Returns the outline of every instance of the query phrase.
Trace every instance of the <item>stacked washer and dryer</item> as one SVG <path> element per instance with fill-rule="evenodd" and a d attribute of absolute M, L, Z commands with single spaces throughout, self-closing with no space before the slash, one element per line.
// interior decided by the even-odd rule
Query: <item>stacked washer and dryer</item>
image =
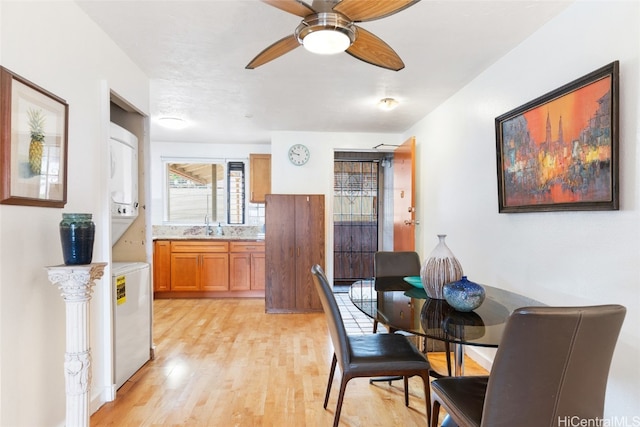
<path fill-rule="evenodd" d="M 141 262 L 112 262 L 112 277 L 114 317 L 114 368 L 116 389 L 120 388 L 131 376 L 151 358 L 152 340 L 152 298 L 149 263 Z M 116 243 L 138 216 L 138 141 L 136 136 L 118 125 L 110 123 L 110 149 L 111 230 L 112 246 Z"/>

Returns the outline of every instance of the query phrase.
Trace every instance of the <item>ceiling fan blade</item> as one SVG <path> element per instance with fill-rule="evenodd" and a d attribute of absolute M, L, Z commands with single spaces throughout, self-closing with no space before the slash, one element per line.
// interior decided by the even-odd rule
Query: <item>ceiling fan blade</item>
<path fill-rule="evenodd" d="M 309 15 L 315 13 L 315 12 L 310 6 L 303 2 L 298 0 L 261 0 L 261 1 L 277 8 L 284 11 L 304 18 Z"/>
<path fill-rule="evenodd" d="M 365 1 L 361 0 L 342 0 L 332 9 L 344 15 L 354 22 L 361 22 L 379 19 L 389 16 L 407 8 L 418 2 L 420 0 L 369 0 Z"/>
<path fill-rule="evenodd" d="M 357 26 L 357 37 L 355 41 L 346 51 L 350 55 L 367 63 L 391 70 L 398 71 L 404 68 L 404 63 L 394 50 L 382 40 L 373 34 Z"/>
<path fill-rule="evenodd" d="M 294 35 L 290 35 L 272 44 L 261 52 L 244 68 L 249 69 L 253 69 L 258 67 L 279 57 L 300 46 L 298 40 Z"/>

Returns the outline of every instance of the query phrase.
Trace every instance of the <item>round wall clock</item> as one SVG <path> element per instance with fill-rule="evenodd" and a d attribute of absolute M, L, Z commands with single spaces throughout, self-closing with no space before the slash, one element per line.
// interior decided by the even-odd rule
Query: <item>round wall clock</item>
<path fill-rule="evenodd" d="M 300 166 L 306 164 L 310 157 L 310 151 L 305 145 L 301 144 L 295 144 L 289 148 L 288 157 L 291 163 L 297 166 Z"/>

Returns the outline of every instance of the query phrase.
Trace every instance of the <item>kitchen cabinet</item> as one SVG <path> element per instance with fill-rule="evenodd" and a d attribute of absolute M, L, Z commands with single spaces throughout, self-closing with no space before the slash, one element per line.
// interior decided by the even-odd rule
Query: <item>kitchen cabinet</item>
<path fill-rule="evenodd" d="M 251 260 L 251 289 L 254 290 L 260 291 L 264 294 L 266 280 L 265 275 L 266 267 L 266 258 L 264 250 L 262 253 L 253 253 Z"/>
<path fill-rule="evenodd" d="M 170 276 L 171 248 L 169 241 L 161 240 L 154 242 L 153 267 L 153 274 L 154 292 L 170 291 Z"/>
<path fill-rule="evenodd" d="M 271 154 L 250 154 L 250 201 L 253 203 L 265 203 L 265 196 L 271 192 Z"/>
<path fill-rule="evenodd" d="M 229 243 L 216 241 L 171 241 L 171 291 L 225 291 L 229 289 L 229 267 L 228 253 Z"/>
<path fill-rule="evenodd" d="M 321 311 L 322 307 L 312 277 L 311 268 L 315 263 L 324 267 L 325 257 L 325 208 L 323 195 L 297 195 L 267 194 L 266 199 L 266 208 L 265 297 L 266 312 L 302 312 Z"/>
<path fill-rule="evenodd" d="M 265 241 L 241 241 L 214 239 L 192 240 L 155 240 L 154 245 L 154 280 L 154 298 L 240 297 L 264 297 L 265 279 Z"/>
<path fill-rule="evenodd" d="M 265 244 L 262 242 L 230 242 L 229 258 L 230 290 L 264 290 L 264 286 L 265 280 L 264 276 L 265 266 Z"/>

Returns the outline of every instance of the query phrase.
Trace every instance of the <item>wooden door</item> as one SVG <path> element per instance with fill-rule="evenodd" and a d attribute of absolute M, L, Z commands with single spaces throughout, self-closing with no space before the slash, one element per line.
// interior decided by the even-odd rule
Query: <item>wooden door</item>
<path fill-rule="evenodd" d="M 296 254 L 296 308 L 300 311 L 317 311 L 323 309 L 313 281 L 311 270 L 312 265 L 319 264 L 324 268 L 325 250 L 324 233 L 325 235 L 324 200 L 324 195 L 297 195 L 295 200 Z"/>
<path fill-rule="evenodd" d="M 265 280 L 265 304 L 267 312 L 280 312 L 295 311 L 296 258 L 294 258 L 295 252 L 295 195 L 278 195 L 268 194 L 266 198 L 265 211 L 265 261 L 266 265 Z"/>
<path fill-rule="evenodd" d="M 154 241 L 153 268 L 153 274 L 154 292 L 165 292 L 170 290 L 171 268 L 171 249 L 169 241 L 162 240 Z"/>
<path fill-rule="evenodd" d="M 200 255 L 201 257 L 201 290 L 206 291 L 225 291 L 229 290 L 229 267 L 228 254 L 216 253 L 204 253 Z"/>
<path fill-rule="evenodd" d="M 253 290 L 265 290 L 265 253 L 251 253 L 251 269 L 250 288 Z"/>
<path fill-rule="evenodd" d="M 266 198 L 264 197 L 271 192 L 271 154 L 250 154 L 250 201 L 254 203 L 264 203 Z"/>
<path fill-rule="evenodd" d="M 415 250 L 415 137 L 411 137 L 397 148 L 394 152 L 393 164 L 394 206 L 394 251 L 411 251 Z"/>
<path fill-rule="evenodd" d="M 251 282 L 251 253 L 229 253 L 229 290 L 249 290 Z"/>
<path fill-rule="evenodd" d="M 199 290 L 200 276 L 200 254 L 196 253 L 171 253 L 171 291 L 195 291 Z"/>

